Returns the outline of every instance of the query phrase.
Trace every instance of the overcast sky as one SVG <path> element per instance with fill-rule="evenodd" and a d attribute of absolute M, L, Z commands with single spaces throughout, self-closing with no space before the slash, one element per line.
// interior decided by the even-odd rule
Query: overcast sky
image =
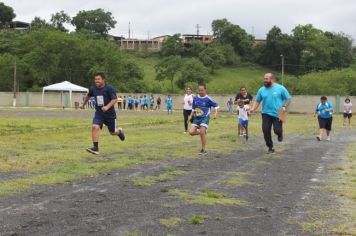
<path fill-rule="evenodd" d="M 0 0 L 14 9 L 17 16 L 16 20 L 29 22 L 36 16 L 49 20 L 52 13 L 63 10 L 72 17 L 80 10 L 89 10 L 99 8 L 112 12 L 118 23 L 110 33 L 114 35 L 123 35 L 127 38 L 128 23 L 131 22 L 134 38 L 147 38 L 149 33 L 152 37 L 165 34 L 182 33 L 192 34 L 196 32 L 195 24 L 199 24 L 203 28 L 199 31 L 203 34 L 211 33 L 211 22 L 215 19 L 226 18 L 233 23 L 242 26 L 248 33 L 253 34 L 257 38 L 265 38 L 266 34 L 273 25 L 279 26 L 283 32 L 289 33 L 296 25 L 310 23 L 319 29 L 335 32 L 343 32 L 356 40 L 356 0 L 244 0 L 127 0 L 21 0 Z"/>

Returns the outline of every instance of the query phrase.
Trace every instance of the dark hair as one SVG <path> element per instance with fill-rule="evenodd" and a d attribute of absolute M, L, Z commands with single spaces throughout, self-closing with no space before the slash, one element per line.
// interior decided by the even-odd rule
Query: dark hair
<path fill-rule="evenodd" d="M 198 87 L 202 86 L 202 88 L 203 86 L 206 91 L 206 85 L 204 84 L 199 84 Z"/>
<path fill-rule="evenodd" d="M 345 100 L 346 103 L 347 101 L 350 102 L 350 100 L 351 99 L 347 98 Z"/>
<path fill-rule="evenodd" d="M 104 72 L 98 72 L 94 74 L 95 77 L 99 76 L 103 79 L 105 80 L 106 78 L 106 76 Z"/>
<path fill-rule="evenodd" d="M 323 100 L 327 100 L 327 97 L 325 96 L 323 96 L 319 99 Z"/>
<path fill-rule="evenodd" d="M 192 88 L 193 87 L 189 86 L 185 88 L 188 89 L 192 90 Z"/>
<path fill-rule="evenodd" d="M 247 90 L 246 86 L 244 85 L 243 84 L 240 88 L 240 92 L 242 89 L 246 89 Z"/>

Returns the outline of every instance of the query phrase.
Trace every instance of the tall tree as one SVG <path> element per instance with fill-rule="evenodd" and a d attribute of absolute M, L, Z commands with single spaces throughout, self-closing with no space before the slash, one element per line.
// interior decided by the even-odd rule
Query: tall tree
<path fill-rule="evenodd" d="M 253 36 L 249 35 L 245 30 L 238 25 L 233 24 L 226 19 L 217 19 L 212 22 L 212 27 L 213 33 L 215 37 L 220 43 L 227 44 L 231 44 L 235 50 L 238 54 L 246 59 L 248 59 L 251 54 L 251 51 L 254 40 Z"/>
<path fill-rule="evenodd" d="M 202 61 L 204 65 L 210 68 L 212 73 L 214 73 L 214 71 L 226 63 L 224 52 L 221 49 L 217 47 L 209 47 L 200 53 L 199 57 L 201 61 Z"/>
<path fill-rule="evenodd" d="M 170 36 L 165 40 L 163 46 L 162 44 L 161 53 L 160 51 L 161 56 L 175 56 L 182 55 L 184 48 L 181 37 L 180 36 L 182 35 L 178 34 L 174 34 L 173 36 Z"/>
<path fill-rule="evenodd" d="M 181 70 L 182 71 L 180 76 L 177 81 L 177 86 L 182 89 L 184 89 L 187 83 L 189 83 L 204 84 L 208 82 L 209 78 L 209 70 L 208 68 L 204 66 L 202 62 L 195 58 L 190 58 L 185 60 Z"/>
<path fill-rule="evenodd" d="M 59 30 L 63 32 L 68 32 L 68 31 L 64 26 L 64 24 L 68 24 L 71 23 L 71 17 L 62 10 L 62 11 L 56 13 L 51 15 L 51 22 L 52 26 Z"/>
<path fill-rule="evenodd" d="M 9 25 L 8 24 L 12 22 L 12 21 L 16 16 L 12 7 L 6 5 L 2 2 L 0 2 L 0 28 L 5 28 Z"/>
<path fill-rule="evenodd" d="M 155 64 L 156 76 L 156 80 L 160 81 L 169 80 L 171 84 L 171 90 L 173 93 L 174 89 L 174 80 L 176 76 L 179 72 L 181 68 L 182 64 L 182 60 L 180 56 L 170 56 L 163 58 L 156 66 Z"/>
<path fill-rule="evenodd" d="M 79 11 L 76 16 L 71 20 L 72 24 L 76 27 L 76 31 L 79 32 L 83 32 L 94 35 L 98 35 L 104 37 L 106 37 L 111 29 L 114 28 L 117 22 L 113 17 L 111 12 L 107 12 L 100 8 L 99 9 L 86 11 Z"/>

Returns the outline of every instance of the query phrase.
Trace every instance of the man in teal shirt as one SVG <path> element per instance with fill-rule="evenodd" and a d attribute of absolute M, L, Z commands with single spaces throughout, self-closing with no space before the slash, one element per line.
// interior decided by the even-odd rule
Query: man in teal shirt
<path fill-rule="evenodd" d="M 328 101 L 326 96 L 322 96 L 320 100 L 322 101 L 317 105 L 315 110 L 314 117 L 318 114 L 318 121 L 320 130 L 320 134 L 316 137 L 318 141 L 321 141 L 324 136 L 323 134 L 326 132 L 326 136 L 327 136 L 326 140 L 330 142 L 330 133 L 332 126 L 332 122 L 333 116 L 332 118 L 333 107 L 332 103 Z"/>
<path fill-rule="evenodd" d="M 289 93 L 285 87 L 279 84 L 274 82 L 274 76 L 271 72 L 264 75 L 264 86 L 260 88 L 256 96 L 256 99 L 250 111 L 251 113 L 255 111 L 259 106 L 262 101 L 262 127 L 265 141 L 268 148 L 268 153 L 274 153 L 273 143 L 272 138 L 271 131 L 273 126 L 274 133 L 278 136 L 278 141 L 283 141 L 283 124 L 279 117 L 279 114 L 281 110 L 284 112 L 286 108 L 290 103 L 291 97 Z"/>

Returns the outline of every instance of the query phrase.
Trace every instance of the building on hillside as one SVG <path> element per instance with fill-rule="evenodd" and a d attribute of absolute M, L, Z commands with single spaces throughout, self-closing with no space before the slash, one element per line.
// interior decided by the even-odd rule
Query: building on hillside
<path fill-rule="evenodd" d="M 203 43 L 204 45 L 208 45 L 212 43 L 214 40 L 214 39 L 213 35 L 205 35 L 189 34 L 185 34 L 183 35 L 182 36 L 183 43 L 184 45 L 188 45 L 190 44 L 194 41 L 199 41 Z"/>
<path fill-rule="evenodd" d="M 255 39 L 255 40 L 252 47 L 254 48 L 255 47 L 258 45 L 262 45 L 266 44 L 267 40 L 265 39 Z"/>
<path fill-rule="evenodd" d="M 154 37 L 152 40 L 158 41 L 162 43 L 169 37 L 171 36 L 169 35 L 161 35 L 163 36 Z"/>
<path fill-rule="evenodd" d="M 30 29 L 31 26 L 30 23 L 19 21 L 14 21 L 10 22 L 11 23 L 5 25 L 5 27 L 0 29 L 1 30 L 12 30 L 25 31 L 29 29 Z"/>
<path fill-rule="evenodd" d="M 120 49 L 123 50 L 145 51 L 160 51 L 163 43 L 159 40 L 153 40 L 155 39 L 150 40 L 134 39 L 121 39 L 120 42 Z"/>

